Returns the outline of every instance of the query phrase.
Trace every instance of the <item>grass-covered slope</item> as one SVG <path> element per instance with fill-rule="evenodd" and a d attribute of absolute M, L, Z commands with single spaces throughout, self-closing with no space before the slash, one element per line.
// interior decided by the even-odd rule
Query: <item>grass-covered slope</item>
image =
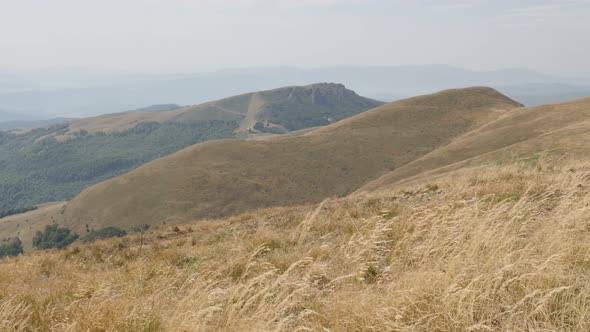
<path fill-rule="evenodd" d="M 89 188 L 66 205 L 63 222 L 70 227 L 79 228 L 84 223 L 96 228 L 107 226 L 129 227 L 144 223 L 153 224 L 186 222 L 198 218 L 229 215 L 263 207 L 315 203 L 327 197 L 347 195 L 367 182 L 419 158 L 451 142 L 456 138 L 481 126 L 521 106 L 494 90 L 486 88 L 471 88 L 460 90 L 451 90 L 432 95 L 413 98 L 389 104 L 339 122 L 295 136 L 261 140 L 230 140 L 207 142 L 192 146 L 168 157 L 152 162 L 124 175 Z"/>
<path fill-rule="evenodd" d="M 154 159 L 168 155 L 188 146 L 204 141 L 256 134 L 278 128 L 280 132 L 320 125 L 362 112 L 382 104 L 376 101 L 364 98 L 338 84 L 317 84 L 303 87 L 290 87 L 233 97 L 201 105 L 191 106 L 177 109 L 175 105 L 161 105 L 142 110 L 100 116 L 72 121 L 58 125 L 19 132 L 0 132 L 0 210 L 42 203 L 69 199 L 90 185 L 103 181 L 126 172 Z M 264 116 L 263 107 L 279 111 L 273 119 Z M 264 124 L 261 132 L 253 128 L 261 120 Z M 249 116 L 254 120 L 250 125 L 244 123 Z"/>
<path fill-rule="evenodd" d="M 54 223 L 58 223 L 61 218 L 61 212 L 65 203 L 66 202 L 56 202 L 40 205 L 36 209 L 23 213 L 0 218 L 0 239 L 20 238 L 25 252 L 29 252 L 33 250 L 32 241 L 37 231 L 41 231 L 48 225 Z"/>
<path fill-rule="evenodd" d="M 590 164 L 569 162 L 558 164 L 536 161 L 525 165 L 493 166 L 464 171 L 446 178 L 369 195 L 329 200 L 316 206 L 266 209 L 223 220 L 202 221 L 191 225 L 164 226 L 141 237 L 139 233 L 125 238 L 102 241 L 89 245 L 76 245 L 62 251 L 40 252 L 0 261 L 0 330 L 15 331 L 458 331 L 590 331 L 590 206 Z"/>
<path fill-rule="evenodd" d="M 392 186 L 399 182 L 407 181 L 420 176 L 425 177 L 469 166 L 493 163 L 500 163 L 516 159 L 537 158 L 543 154 L 559 154 L 567 152 L 586 156 L 590 155 L 590 145 L 587 140 L 590 135 L 590 98 L 584 98 L 557 104 L 545 105 L 518 109 L 505 114 L 496 120 L 485 125 L 456 139 L 452 143 L 438 149 L 363 186 L 360 191 L 372 191 L 382 187 Z"/>

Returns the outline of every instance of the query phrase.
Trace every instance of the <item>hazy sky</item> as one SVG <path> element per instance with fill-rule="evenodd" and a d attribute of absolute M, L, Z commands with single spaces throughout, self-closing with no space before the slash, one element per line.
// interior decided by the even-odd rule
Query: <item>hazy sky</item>
<path fill-rule="evenodd" d="M 229 67 L 286 65 L 308 67 L 331 65 L 371 65 L 450 64 L 474 69 L 525 68 L 566 75 L 590 75 L 590 0 L 284 0 L 0 0 L 0 67 L 107 67 L 136 70 L 163 71 L 195 71 Z"/>

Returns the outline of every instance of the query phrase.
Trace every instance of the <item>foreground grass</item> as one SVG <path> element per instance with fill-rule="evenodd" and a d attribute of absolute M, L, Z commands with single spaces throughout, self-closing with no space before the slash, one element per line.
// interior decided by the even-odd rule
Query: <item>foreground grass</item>
<path fill-rule="evenodd" d="M 557 167 L 536 162 L 532 165 L 517 165 L 484 168 L 398 191 L 326 201 L 318 206 L 263 210 L 220 221 L 206 221 L 153 231 L 147 234 L 142 245 L 138 235 L 72 247 L 62 251 L 34 253 L 0 262 L 0 330 L 21 331 L 437 331 L 524 331 L 535 330 L 590 331 L 590 165 L 576 164 Z"/>

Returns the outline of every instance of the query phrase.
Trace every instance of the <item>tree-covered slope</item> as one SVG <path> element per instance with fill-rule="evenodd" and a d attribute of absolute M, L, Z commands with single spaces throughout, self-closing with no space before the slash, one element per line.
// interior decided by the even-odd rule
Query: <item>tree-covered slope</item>
<path fill-rule="evenodd" d="M 67 200 L 89 186 L 129 171 L 149 161 L 168 155 L 191 145 L 204 141 L 248 135 L 256 135 L 270 130 L 259 131 L 253 128 L 257 121 L 264 121 L 264 126 L 281 127 L 281 132 L 325 124 L 365 111 L 383 103 L 362 97 L 338 84 L 316 84 L 302 87 L 290 87 L 246 94 L 204 104 L 175 109 L 152 111 L 141 110 L 76 120 L 53 126 L 18 132 L 0 132 L 0 210 L 53 201 Z M 267 104 L 282 111 L 271 118 L 262 115 Z M 313 96 L 304 98 L 295 98 L 292 96 Z M 250 126 L 250 118 L 255 120 Z"/>
<path fill-rule="evenodd" d="M 148 122 L 139 124 L 131 129 L 110 134 L 99 133 L 95 134 L 88 133 L 72 139 L 60 141 L 52 137 L 42 138 L 50 131 L 56 130 L 56 127 L 34 130 L 24 135 L 0 132 L 0 209 L 4 209 L 43 202 L 69 199 L 89 185 L 102 181 L 130 170 L 148 161 L 167 155 L 192 144 L 207 140 L 231 137 L 238 124 L 234 121 L 205 121 L 192 123 L 168 122 L 164 123 Z"/>

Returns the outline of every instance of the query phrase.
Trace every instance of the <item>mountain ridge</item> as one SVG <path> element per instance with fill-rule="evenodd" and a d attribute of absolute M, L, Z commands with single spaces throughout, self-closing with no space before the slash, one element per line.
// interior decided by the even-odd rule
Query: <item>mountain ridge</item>
<path fill-rule="evenodd" d="M 54 136 L 60 139 L 70 138 L 80 131 L 86 131 L 90 133 L 104 132 L 109 133 L 127 130 L 140 123 L 153 122 L 181 121 L 200 117 L 224 120 L 236 120 L 235 116 L 247 118 L 251 121 L 238 125 L 243 136 L 252 133 L 261 133 L 253 127 L 259 122 L 263 122 L 278 125 L 272 120 L 281 122 L 283 117 L 302 117 L 317 116 L 323 111 L 327 113 L 336 113 L 333 121 L 337 121 L 343 118 L 367 109 L 375 107 L 384 103 L 360 96 L 353 91 L 338 83 L 315 83 L 302 86 L 288 86 L 262 91 L 246 93 L 200 104 L 181 107 L 171 107 L 155 112 L 147 108 L 130 111 L 106 114 L 88 118 L 77 119 L 67 122 L 67 129 Z M 290 109 L 286 106 L 282 106 L 283 103 L 297 104 L 327 108 L 301 115 L 305 108 Z M 285 129 L 281 133 L 289 131 L 302 129 L 306 127 L 324 125 L 330 122 L 327 118 L 323 119 L 319 118 L 316 123 L 305 125 L 297 124 Z M 358 98 L 358 102 L 349 109 L 345 110 L 347 114 L 338 114 L 340 106 L 338 101 L 347 102 L 353 101 Z M 332 105 L 322 105 L 322 100 L 329 103 L 336 103 Z M 213 115 L 221 111 L 228 116 Z M 253 119 L 248 118 L 248 113 L 252 113 Z M 155 105 L 149 107 L 165 106 L 169 105 Z M 258 113 L 262 113 L 260 118 L 256 118 Z M 258 98 L 258 105 L 253 98 Z"/>
<path fill-rule="evenodd" d="M 263 207 L 313 203 L 331 196 L 341 196 L 351 193 L 367 181 L 413 160 L 452 140 L 455 136 L 521 105 L 489 88 L 472 88 L 459 90 L 450 90 L 430 96 L 422 96 L 388 104 L 330 125 L 306 132 L 299 136 L 262 140 L 228 140 L 207 142 L 189 147 L 172 155 L 147 164 L 130 173 L 89 188 L 67 204 L 64 210 L 64 223 L 70 227 L 76 227 L 76 220 L 82 220 L 97 227 L 101 226 L 132 225 L 140 222 L 152 224 L 184 222 L 204 217 L 220 217 Z"/>
<path fill-rule="evenodd" d="M 68 200 L 88 186 L 105 180 L 133 169 L 149 161 L 168 155 L 193 144 L 214 139 L 226 139 L 276 134 L 326 124 L 367 110 L 384 103 L 362 97 L 340 85 L 325 83 L 303 87 L 288 87 L 231 97 L 203 104 L 158 112 L 136 111 L 103 115 L 98 117 L 74 120 L 66 123 L 16 132 L 0 132 L 0 164 L 4 167 L 0 177 L 0 209 L 39 204 L 44 202 Z M 252 123 L 239 130 L 251 105 L 250 100 L 254 94 L 262 97 Z"/>

